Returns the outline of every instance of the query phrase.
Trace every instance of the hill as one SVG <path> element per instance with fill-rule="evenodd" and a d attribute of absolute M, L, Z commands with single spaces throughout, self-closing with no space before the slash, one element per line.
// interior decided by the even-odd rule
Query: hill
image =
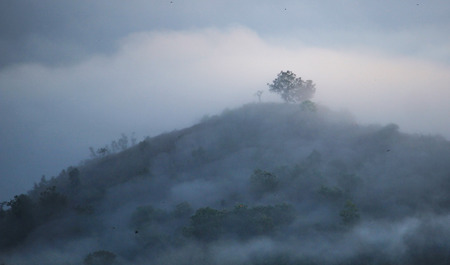
<path fill-rule="evenodd" d="M 65 170 L 50 180 L 43 179 L 27 195 L 23 194 L 2 205 L 0 213 L 0 264 L 112 264 L 356 264 L 449 264 L 450 257 L 450 142 L 438 136 L 413 135 L 402 133 L 395 124 L 366 126 L 359 125 L 350 117 L 310 103 L 298 104 L 248 104 L 238 109 L 224 111 L 221 115 L 205 118 L 197 125 L 147 139 L 122 152 L 97 157 Z"/>

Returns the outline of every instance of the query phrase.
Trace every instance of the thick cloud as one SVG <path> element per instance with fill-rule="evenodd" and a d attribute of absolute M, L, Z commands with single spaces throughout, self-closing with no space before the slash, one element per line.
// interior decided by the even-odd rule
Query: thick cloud
<path fill-rule="evenodd" d="M 118 50 L 117 41 L 133 32 L 161 30 L 189 30 L 195 28 L 214 27 L 223 28 L 233 25 L 243 25 L 266 37 L 278 36 L 285 39 L 300 40 L 309 45 L 327 48 L 370 47 L 387 53 L 409 55 L 450 63 L 450 55 L 448 48 L 450 41 L 447 31 L 450 24 L 450 4 L 444 1 L 436 1 L 420 3 L 408 0 L 391 2 L 347 1 L 343 2 L 330 0 L 317 2 L 301 1 L 221 1 L 152 1 L 134 0 L 130 1 L 110 0 L 62 2 L 55 0 L 45 0 L 37 1 L 23 0 L 13 1 L 7 0 L 0 2 L 0 68 L 24 62 L 38 62 L 55 67 L 80 62 L 96 54 L 110 55 Z"/>

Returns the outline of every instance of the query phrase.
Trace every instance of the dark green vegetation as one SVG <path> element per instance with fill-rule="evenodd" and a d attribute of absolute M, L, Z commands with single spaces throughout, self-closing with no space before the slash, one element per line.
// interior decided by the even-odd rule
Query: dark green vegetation
<path fill-rule="evenodd" d="M 269 91 L 279 94 L 284 101 L 290 103 L 298 103 L 310 100 L 314 95 L 316 90 L 315 85 L 312 80 L 308 80 L 304 81 L 294 73 L 290 71 L 281 71 L 277 76 L 277 77 L 272 83 L 268 83 Z M 257 94 L 260 102 L 261 94 Z"/>
<path fill-rule="evenodd" d="M 84 264 L 87 265 L 110 265 L 114 264 L 114 261 L 116 257 L 116 255 L 112 253 L 107 251 L 101 250 L 102 251 L 97 251 L 93 253 L 89 253 L 84 260 Z"/>
<path fill-rule="evenodd" d="M 44 178 L 27 194 L 22 194 L 3 204 L 0 213 L 0 263 L 11 264 L 202 264 L 282 265 L 287 264 L 450 264 L 450 143 L 441 137 L 403 134 L 396 125 L 378 126 L 361 126 L 345 115 L 332 112 L 309 101 L 301 104 L 252 104 L 211 117 L 192 127 L 149 138 L 122 151 L 106 153 L 62 171 L 58 176 L 48 180 Z"/>

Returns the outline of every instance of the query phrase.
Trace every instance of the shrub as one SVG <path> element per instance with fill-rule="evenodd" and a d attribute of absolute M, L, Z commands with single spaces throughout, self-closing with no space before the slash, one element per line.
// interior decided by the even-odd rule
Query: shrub
<path fill-rule="evenodd" d="M 67 204 L 67 197 L 57 192 L 56 193 L 56 188 L 57 187 L 53 186 L 48 188 L 45 191 L 40 193 L 39 202 L 40 214 L 43 219 L 46 219 L 55 214 L 61 211 L 65 208 Z"/>
<path fill-rule="evenodd" d="M 181 218 L 190 216 L 193 212 L 193 210 L 189 203 L 187 202 L 183 202 L 176 205 L 174 211 L 173 210 L 173 215 L 177 218 Z"/>
<path fill-rule="evenodd" d="M 34 206 L 35 206 L 33 202 L 29 196 L 24 194 L 14 196 L 14 199 L 6 203 L 7 207 L 11 207 L 7 210 L 2 210 L 2 217 L 0 220 L 0 248 L 5 247 L 9 247 L 14 246 L 22 242 L 34 228 L 36 225 Z"/>
<path fill-rule="evenodd" d="M 352 225 L 356 224 L 359 220 L 360 218 L 357 207 L 352 201 L 348 200 L 347 200 L 345 204 L 343 209 L 340 211 L 340 215 L 342 219 L 344 225 Z"/>
<path fill-rule="evenodd" d="M 307 101 L 302 102 L 300 106 L 301 110 L 304 111 L 312 112 L 316 112 L 317 110 L 316 104 L 309 100 L 305 100 Z"/>
<path fill-rule="evenodd" d="M 102 250 L 101 250 L 91 253 L 90 253 L 85 257 L 84 262 L 85 265 L 111 265 L 114 263 L 116 256 L 114 253 L 108 251 Z"/>
<path fill-rule="evenodd" d="M 328 200 L 332 202 L 335 202 L 341 200 L 344 196 L 344 192 L 340 189 L 337 187 L 330 187 L 323 185 L 322 185 L 318 192 L 321 195 Z"/>
<path fill-rule="evenodd" d="M 191 224 L 186 232 L 192 235 L 196 238 L 201 240 L 208 241 L 214 240 L 218 238 L 223 232 L 223 228 L 224 212 L 207 207 L 205 208 L 201 208 L 197 210 L 195 214 L 191 218 Z"/>
<path fill-rule="evenodd" d="M 149 205 L 148 206 L 144 206 L 138 207 L 136 209 L 133 213 L 131 217 L 131 226 L 134 228 L 142 228 L 150 224 L 155 222 L 158 223 L 165 221 L 169 217 L 167 213 L 163 210 L 159 209 L 156 209 Z"/>
<path fill-rule="evenodd" d="M 279 182 L 276 176 L 273 174 L 269 172 L 258 169 L 254 171 L 254 172 L 250 178 L 251 185 L 253 190 L 258 193 L 273 192 L 277 189 Z"/>
<path fill-rule="evenodd" d="M 198 209 L 195 214 L 191 217 L 191 224 L 184 229 L 185 236 L 192 236 L 202 241 L 210 241 L 215 240 L 222 236 L 237 236 L 243 239 L 261 235 L 267 235 L 273 232 L 277 228 L 290 223 L 294 220 L 295 216 L 294 209 L 292 206 L 285 204 L 262 206 L 258 206 L 250 208 L 243 204 L 238 204 L 233 210 L 229 211 L 223 210 L 221 211 L 207 207 Z"/>

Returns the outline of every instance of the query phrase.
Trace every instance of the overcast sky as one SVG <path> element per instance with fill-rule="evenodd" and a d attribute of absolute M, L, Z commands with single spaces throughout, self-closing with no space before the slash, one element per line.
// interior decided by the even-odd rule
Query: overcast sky
<path fill-rule="evenodd" d="M 85 0 L 69 1 L 47 0 L 0 0 L 0 201 L 10 199 L 13 195 L 25 192 L 44 175 L 55 176 L 63 169 L 90 157 L 88 148 L 108 144 L 122 133 L 130 134 L 135 131 L 138 139 L 191 125 L 207 114 L 214 114 L 258 99 L 253 94 L 258 90 L 267 90 L 266 83 L 272 81 L 281 70 L 291 70 L 304 79 L 311 79 L 318 85 L 314 101 L 336 110 L 348 110 L 363 124 L 380 123 L 397 123 L 402 131 L 423 134 L 440 134 L 450 140 L 450 2 L 445 0 L 411 1 L 341 1 L 337 0 L 321 1 L 211 1 Z M 266 91 L 262 101 L 278 100 Z"/>

